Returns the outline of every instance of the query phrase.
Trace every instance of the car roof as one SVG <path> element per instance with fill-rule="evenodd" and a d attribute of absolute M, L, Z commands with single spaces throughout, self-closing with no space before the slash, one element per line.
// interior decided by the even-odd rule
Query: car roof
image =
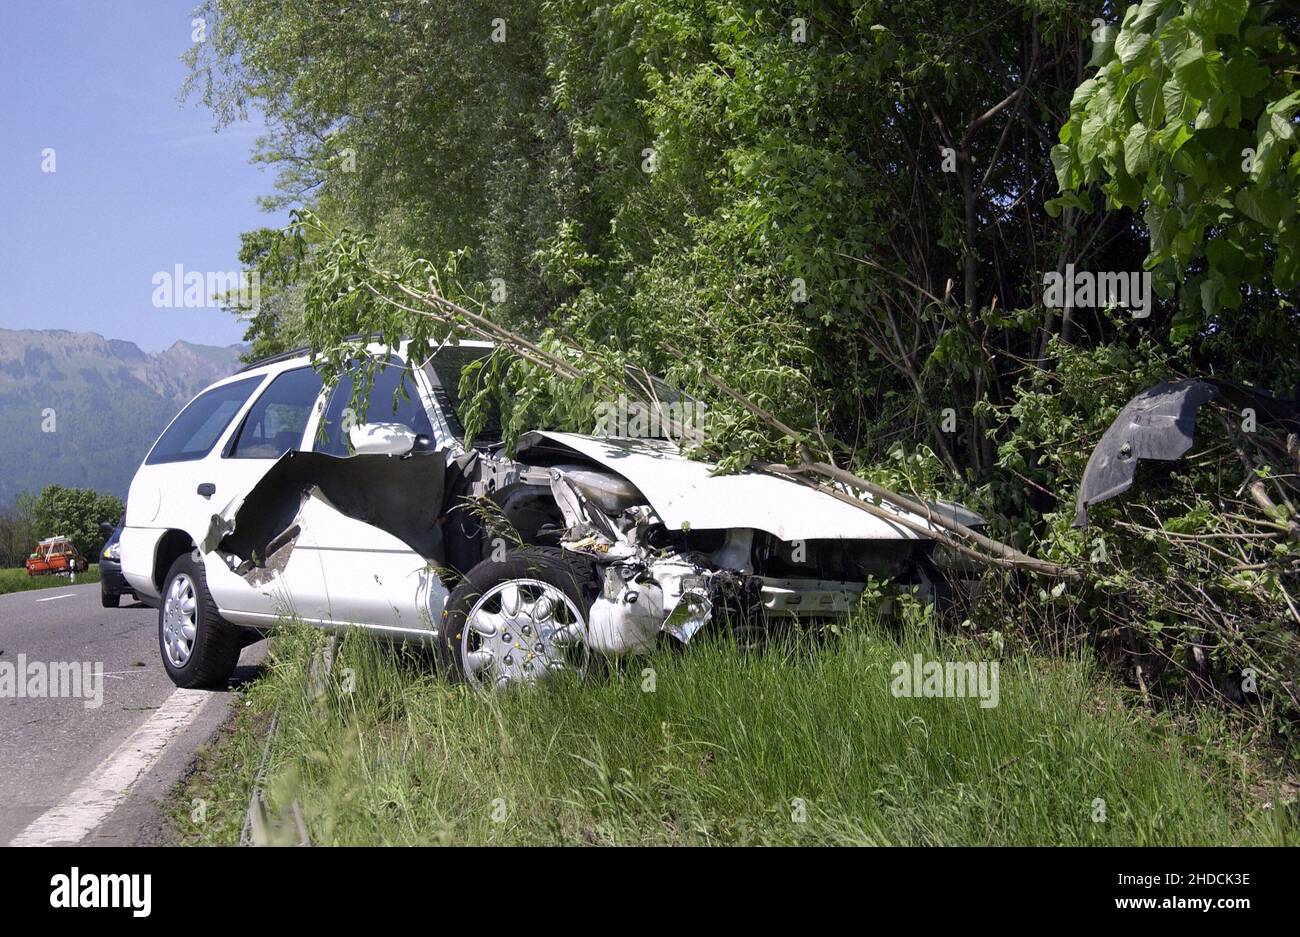
<path fill-rule="evenodd" d="M 204 390 L 209 389 L 239 380 L 255 377 L 275 376 L 283 372 L 308 365 L 311 360 L 311 350 L 307 347 L 302 347 L 275 354 L 247 364 L 229 376 L 213 382 Z M 480 340 L 461 340 L 447 343 L 458 347 L 481 348 L 491 348 L 496 347 L 494 343 Z M 389 347 L 381 342 L 372 342 L 366 347 L 369 353 L 377 356 L 387 353 Z M 397 355 L 405 359 L 408 341 L 404 339 L 398 346 Z M 366 336 L 353 336 L 354 340 L 361 341 Z"/>
<path fill-rule="evenodd" d="M 273 369 L 275 365 L 287 364 L 297 366 L 300 358 L 305 362 L 310 361 L 311 350 L 307 345 L 265 357 L 248 363 L 234 374 L 246 374 L 263 369 Z M 492 342 L 477 340 L 461 340 L 454 342 L 445 342 L 444 344 L 466 347 L 492 348 L 496 346 Z M 378 355 L 387 351 L 387 346 L 380 342 L 371 342 L 368 347 L 369 352 Z M 399 345 L 397 353 L 404 358 L 409 341 L 404 338 Z M 365 335 L 349 336 L 350 341 L 359 341 L 365 338 Z"/>

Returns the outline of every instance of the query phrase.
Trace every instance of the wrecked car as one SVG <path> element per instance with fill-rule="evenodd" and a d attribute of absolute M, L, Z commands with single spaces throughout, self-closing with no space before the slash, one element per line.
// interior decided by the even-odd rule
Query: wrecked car
<path fill-rule="evenodd" d="M 285 615 L 330 630 L 359 628 L 381 636 L 430 644 L 449 674 L 488 687 L 535 681 L 559 670 L 582 670 L 593 655 L 613 657 L 647 651 L 665 634 L 685 643 L 704 627 L 762 628 L 782 617 L 823 618 L 848 614 L 871 579 L 888 579 L 933 593 L 941 578 L 931 540 L 886 515 L 930 526 L 928 519 L 892 507 L 881 517 L 789 479 L 754 471 L 722 476 L 708 463 L 687 459 L 668 439 L 591 436 L 537 430 L 519 437 L 512 457 L 492 429 L 467 442 L 458 391 L 462 368 L 493 351 L 487 342 L 463 342 L 442 347 L 423 363 L 407 362 L 404 349 L 382 360 L 364 414 L 352 413 L 353 375 L 325 388 L 305 350 L 260 362 L 198 394 L 163 432 L 133 479 L 121 541 L 124 573 L 139 597 L 158 607 L 162 663 L 177 686 L 223 686 L 242 650 Z M 969 526 L 983 521 L 957 504 L 937 503 L 927 508 Z"/>

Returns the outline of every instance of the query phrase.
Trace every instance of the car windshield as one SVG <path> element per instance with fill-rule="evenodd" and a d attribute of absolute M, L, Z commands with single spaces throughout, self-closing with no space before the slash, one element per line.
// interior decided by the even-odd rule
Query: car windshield
<path fill-rule="evenodd" d="M 436 398 L 456 438 L 465 441 L 465 420 L 469 402 L 460 396 L 460 377 L 468 365 L 486 358 L 493 352 L 493 348 L 458 345 L 450 345 L 440 349 L 426 364 L 426 369 L 433 372 L 431 384 L 435 385 Z M 495 445 L 501 441 L 502 434 L 499 410 L 494 404 L 488 412 L 484 424 L 474 436 L 473 444 L 480 447 Z"/>

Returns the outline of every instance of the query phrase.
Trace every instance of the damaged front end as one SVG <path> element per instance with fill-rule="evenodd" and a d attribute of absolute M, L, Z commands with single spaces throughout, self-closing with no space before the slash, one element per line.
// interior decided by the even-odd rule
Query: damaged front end
<path fill-rule="evenodd" d="M 685 644 L 709 623 L 722 620 L 738 632 L 764 628 L 774 619 L 841 617 L 854 611 L 870 578 L 891 579 L 918 585 L 932 594 L 934 567 L 927 561 L 933 542 L 896 535 L 892 539 L 866 540 L 835 538 L 833 526 L 806 530 L 821 536 L 786 540 L 758 526 L 698 527 L 683 519 L 671 527 L 646 495 L 621 474 L 591 464 L 557 464 L 549 468 L 548 488 L 562 516 L 559 547 L 590 560 L 600 567 L 602 589 L 589 612 L 588 643 L 592 650 L 611 657 L 648 652 L 663 631 Z M 749 521 L 777 528 L 770 515 L 747 514 L 738 504 L 735 517 L 738 524 Z M 804 491 L 784 481 L 766 478 L 775 492 Z"/>
<path fill-rule="evenodd" d="M 657 535 L 664 527 L 633 485 L 615 475 L 578 467 L 556 467 L 550 472 L 550 489 L 564 520 L 565 532 L 560 542 L 563 549 L 590 558 L 603 567 L 603 589 L 589 611 L 587 642 L 592 650 L 610 657 L 646 652 L 653 647 L 662 629 L 686 644 L 711 618 L 715 604 L 711 592 L 714 571 L 689 554 L 656 548 Z"/>

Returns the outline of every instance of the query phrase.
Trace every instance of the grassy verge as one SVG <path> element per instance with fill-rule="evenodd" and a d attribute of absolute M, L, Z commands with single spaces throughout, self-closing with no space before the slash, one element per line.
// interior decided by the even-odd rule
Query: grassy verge
<path fill-rule="evenodd" d="M 66 587 L 72 584 L 78 585 L 98 582 L 100 578 L 98 564 L 91 564 L 88 571 L 76 574 L 76 583 L 70 583 L 68 575 L 29 576 L 25 569 L 0 569 L 0 594 L 60 587 Z"/>
<path fill-rule="evenodd" d="M 297 799 L 315 843 L 878 844 L 1195 844 L 1296 842 L 1295 785 L 1256 762 L 1243 729 L 1217 710 L 1156 713 L 1140 708 L 1084 661 L 1027 657 L 1001 661 L 998 706 L 982 709 L 977 699 L 897 698 L 891 693 L 891 666 L 921 653 L 928 660 L 980 660 L 988 655 L 972 642 L 920 633 L 906 637 L 879 626 L 862 626 L 815 646 L 804 639 L 746 655 L 724 640 L 701 635 L 686 652 L 671 647 L 583 685 L 562 682 L 488 698 L 443 681 L 411 653 L 355 636 L 343 642 L 334 673 L 337 692 L 315 702 L 303 691 L 306 662 L 320 636 L 296 629 L 277 637 L 266 674 L 250 688 L 248 705 L 176 797 L 175 824 L 184 843 L 235 843 L 261 753 L 261 730 L 274 709 L 281 713 L 266 776 L 273 810 L 285 814 Z"/>

